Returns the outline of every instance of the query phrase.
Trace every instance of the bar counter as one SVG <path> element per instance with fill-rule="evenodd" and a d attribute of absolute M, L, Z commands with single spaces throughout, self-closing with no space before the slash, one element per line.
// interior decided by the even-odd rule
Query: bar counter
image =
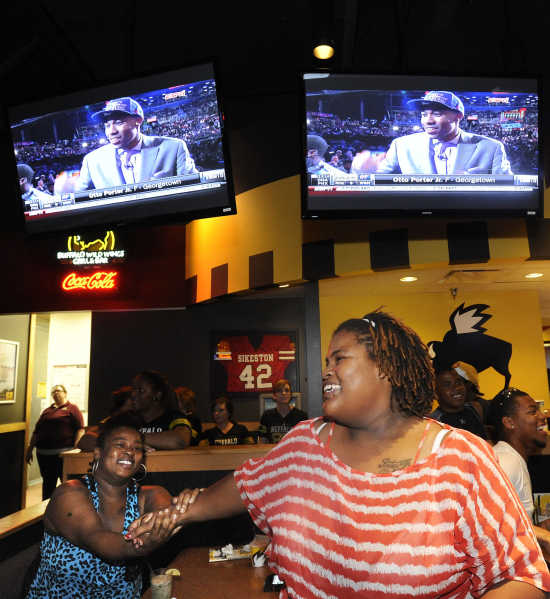
<path fill-rule="evenodd" d="M 233 471 L 248 459 L 261 457 L 271 450 L 275 446 L 268 444 L 257 444 L 220 447 L 211 446 L 186 448 L 182 450 L 158 450 L 148 453 L 146 457 L 146 464 L 148 472 L 186 472 L 209 471 Z M 77 449 L 62 453 L 63 463 L 63 482 L 71 476 L 85 474 L 89 470 L 93 457 L 93 452 L 84 452 Z"/>

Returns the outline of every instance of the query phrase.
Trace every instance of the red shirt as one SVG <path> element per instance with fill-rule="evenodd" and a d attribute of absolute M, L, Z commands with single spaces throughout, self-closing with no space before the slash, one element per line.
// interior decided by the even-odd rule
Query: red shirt
<path fill-rule="evenodd" d="M 440 424 L 448 432 L 427 457 L 401 470 L 382 474 L 357 471 L 342 462 L 318 436 L 317 431 L 322 419 L 303 421 L 295 426 L 277 446 L 264 457 L 247 461 L 234 475 L 243 499 L 255 523 L 271 537 L 270 567 L 285 581 L 289 596 L 295 599 L 342 598 L 399 599 L 447 597 L 454 599 L 468 599 L 479 596 L 498 583 L 509 580 L 524 581 L 546 591 L 550 590 L 550 576 L 528 518 L 487 443 L 470 433 Z M 285 589 L 280 597 L 288 597 Z"/>
<path fill-rule="evenodd" d="M 59 408 L 54 404 L 44 410 L 36 424 L 34 433 L 38 436 L 36 445 L 38 449 L 61 449 L 74 446 L 75 435 L 78 430 L 84 427 L 83 418 L 79 408 L 75 405 L 68 402 Z"/>

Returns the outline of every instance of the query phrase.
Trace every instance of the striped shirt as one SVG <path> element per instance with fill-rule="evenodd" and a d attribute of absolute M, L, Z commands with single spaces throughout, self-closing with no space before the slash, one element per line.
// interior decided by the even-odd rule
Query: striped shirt
<path fill-rule="evenodd" d="M 357 471 L 342 462 L 320 439 L 317 433 L 321 418 L 299 423 L 267 456 L 247 461 L 234 475 L 243 499 L 254 521 L 271 538 L 269 565 L 287 584 L 280 597 L 321 599 L 346 598 L 391 599 L 447 597 L 455 599 L 477 597 L 498 583 L 508 580 L 523 581 L 550 591 L 550 576 L 526 514 L 499 466 L 489 445 L 474 435 L 440 424 L 449 431 L 427 457 L 402 470 L 384 474 Z"/>

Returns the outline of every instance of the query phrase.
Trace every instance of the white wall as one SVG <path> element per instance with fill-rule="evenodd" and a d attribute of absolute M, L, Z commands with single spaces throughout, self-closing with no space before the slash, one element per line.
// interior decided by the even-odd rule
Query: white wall
<path fill-rule="evenodd" d="M 50 319 L 48 357 L 48 392 L 55 384 L 62 384 L 66 387 L 68 392 L 67 399 L 78 406 L 83 413 L 85 421 L 87 424 L 88 404 L 88 392 L 90 357 L 91 331 L 91 311 L 81 312 L 52 313 Z M 43 407 L 47 407 L 51 402 L 49 395 Z"/>

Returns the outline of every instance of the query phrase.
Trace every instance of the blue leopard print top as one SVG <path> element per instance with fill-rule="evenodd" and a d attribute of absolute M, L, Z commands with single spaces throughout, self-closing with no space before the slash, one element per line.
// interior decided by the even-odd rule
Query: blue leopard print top
<path fill-rule="evenodd" d="M 45 531 L 40 549 L 41 557 L 39 567 L 26 599 L 132 599 L 141 597 L 142 582 L 139 568 L 128 568 L 124 565 L 115 565 L 106 562 L 97 556 L 73 544 L 62 536 L 51 534 Z M 139 517 L 138 486 L 133 481 L 128 485 L 124 523 L 124 534 L 135 519 Z M 99 499 L 95 485 L 90 475 L 83 477 L 91 496 L 95 510 L 99 511 Z"/>

